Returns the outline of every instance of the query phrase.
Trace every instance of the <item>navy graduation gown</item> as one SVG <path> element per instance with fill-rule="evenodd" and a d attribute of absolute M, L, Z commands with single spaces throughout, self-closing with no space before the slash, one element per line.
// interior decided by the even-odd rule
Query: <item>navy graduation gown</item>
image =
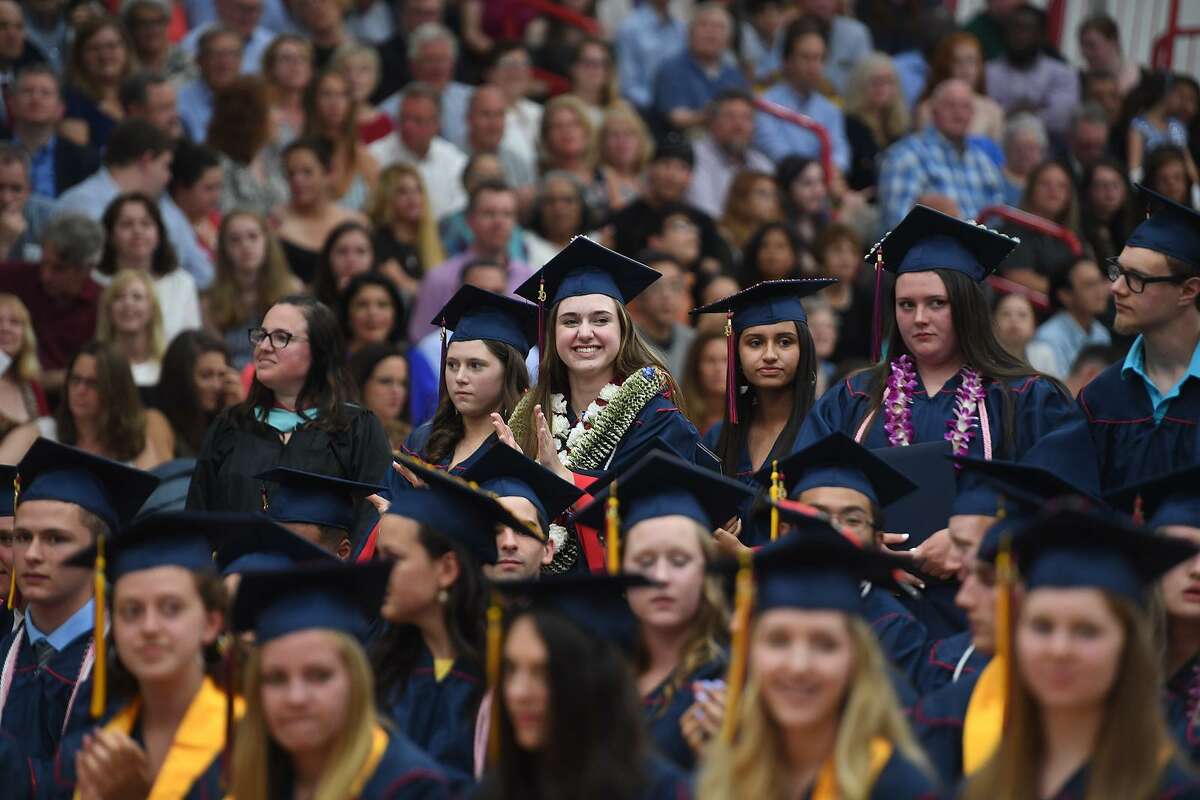
<path fill-rule="evenodd" d="M 870 800 L 935 800 L 940 796 L 938 784 L 898 751 L 894 751 L 876 779 L 869 795 Z M 812 792 L 811 788 L 804 793 L 805 800 L 811 800 Z"/>
<path fill-rule="evenodd" d="M 723 472 L 726 476 L 750 486 L 755 486 L 759 489 L 756 497 L 746 502 L 739 514 L 744 525 L 739 540 L 750 547 L 758 547 L 770 542 L 769 520 L 748 518 L 749 509 L 753 507 L 760 496 L 766 493 L 768 489 L 755 481 L 756 470 L 754 469 L 748 447 L 743 446 L 740 451 L 737 464 L 730 467 L 723 466 Z M 723 422 L 718 422 L 712 426 L 703 438 L 704 446 L 715 453 L 723 427 Z M 796 439 L 786 452 L 781 453 L 780 459 L 794 453 L 799 449 Z"/>
<path fill-rule="evenodd" d="M 973 645 L 973 635 L 969 630 L 948 637 L 936 640 L 930 643 L 918 667 L 913 683 L 915 688 L 921 696 L 928 695 L 946 685 L 953 683 L 956 671 L 960 672 L 960 679 L 980 673 L 990 660 L 990 656 L 976 650 Z"/>
<path fill-rule="evenodd" d="M 1200 381 L 1188 379 L 1181 388 L 1180 394 L 1169 403 L 1164 419 L 1156 425 L 1149 395 L 1143 379 L 1135 373 L 1122 375 L 1122 362 L 1108 367 L 1080 392 L 1078 404 L 1084 415 L 1098 459 L 1102 490 L 1107 491 L 1188 466 L 1200 460 L 1200 429 L 1196 424 L 1200 418 Z"/>
<path fill-rule="evenodd" d="M 92 631 L 81 634 L 54 655 L 43 668 L 39 669 L 35 652 L 23 630 L 7 635 L 0 644 L 0 660 L 8 654 L 15 636 L 21 635 L 21 643 L 15 655 L 16 661 L 12 673 L 12 682 L 4 708 L 1 729 L 14 737 L 25 755 L 35 759 L 53 759 L 64 734 L 64 726 L 68 734 L 81 722 L 85 721 L 91 698 L 91 678 L 87 678 L 75 693 L 70 724 L 65 724 L 69 705 L 87 653 L 92 643 Z"/>
<path fill-rule="evenodd" d="M 650 734 L 658 753 L 670 761 L 680 769 L 690 772 L 696 768 L 695 754 L 684 738 L 680 728 L 680 722 L 683 715 L 696 700 L 692 685 L 694 681 L 723 679 L 728 665 L 728 658 L 724 655 L 705 663 L 684 679 L 668 698 L 666 694 L 666 685 L 671 679 L 666 680 L 643 698 L 643 709 Z"/>
<path fill-rule="evenodd" d="M 1162 769 L 1158 788 L 1153 796 L 1154 800 L 1200 800 L 1200 780 L 1195 776 L 1194 771 L 1178 761 L 1173 760 Z M 1086 797 L 1090 764 L 1084 764 L 1049 800 L 1082 800 Z"/>
<path fill-rule="evenodd" d="M 432 421 L 427 421 L 412 431 L 403 446 L 404 453 L 427 462 L 426 453 L 429 439 L 432 433 Z M 452 455 L 443 458 L 433 465 L 445 470 L 454 475 L 460 475 L 473 465 L 490 447 L 497 437 L 493 434 L 487 439 L 470 455 L 465 459 L 452 467 L 448 466 Z"/>
<path fill-rule="evenodd" d="M 904 676 L 909 684 L 915 686 L 915 677 L 926 650 L 927 635 L 925 626 L 910 613 L 896 598 L 886 591 L 872 586 L 862 598 L 867 620 L 871 625 L 884 652 L 893 667 Z"/>
<path fill-rule="evenodd" d="M 678 768 L 675 764 L 660 756 L 652 754 L 647 760 L 644 767 L 645 779 L 645 788 L 638 794 L 639 800 L 689 800 L 693 794 L 688 776 Z"/>
<path fill-rule="evenodd" d="M 661 437 L 674 453 L 687 460 L 694 461 L 697 444 L 701 441 L 699 432 L 683 412 L 670 398 L 669 393 L 665 390 L 652 398 L 644 405 L 612 452 L 604 460 L 604 464 L 596 470 L 574 470 L 582 474 L 599 475 L 612 470 L 621 470 L 633 465 L 627 461 L 630 457 L 638 455 L 656 437 Z M 568 403 L 568 422 L 572 427 L 578 421 Z"/>
<path fill-rule="evenodd" d="M 935 691 L 922 697 L 912 709 L 911 720 L 914 731 L 930 760 L 946 785 L 955 785 L 963 775 L 963 729 L 968 706 L 979 676 L 978 672 L 970 675 L 964 675 L 955 683 L 948 683 Z"/>
<path fill-rule="evenodd" d="M 430 756 L 456 784 L 469 782 L 469 776 L 474 775 L 474 742 L 476 718 L 484 689 L 484 680 L 480 673 L 458 659 L 442 681 L 436 681 L 433 656 L 423 645 L 421 657 L 399 697 L 389 699 L 388 711 L 397 728 L 415 745 Z"/>
<path fill-rule="evenodd" d="M 446 800 L 452 796 L 451 786 L 444 772 L 437 763 L 404 735 L 393 731 L 387 731 L 388 741 L 384 755 L 356 800 L 441 800 Z"/>
<path fill-rule="evenodd" d="M 1194 719 L 1196 712 L 1197 702 L 1200 698 L 1200 654 L 1187 661 L 1166 683 L 1164 689 L 1164 709 L 1168 724 L 1180 748 L 1194 761 L 1200 756 L 1200 731 Z M 1193 699 L 1193 692 L 1198 696 Z"/>

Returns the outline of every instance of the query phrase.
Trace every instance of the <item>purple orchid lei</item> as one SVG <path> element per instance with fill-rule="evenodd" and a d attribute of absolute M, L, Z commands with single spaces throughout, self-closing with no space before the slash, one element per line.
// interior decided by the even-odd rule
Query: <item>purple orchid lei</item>
<path fill-rule="evenodd" d="M 968 455 L 970 441 L 975 437 L 975 431 L 979 426 L 979 409 L 985 398 L 985 393 L 979 373 L 971 367 L 964 366 L 962 370 L 962 379 L 956 394 L 954 410 L 951 419 L 947 421 L 947 431 L 944 438 L 951 443 L 953 455 Z M 956 469 L 961 468 L 956 463 Z"/>
<path fill-rule="evenodd" d="M 914 364 L 910 355 L 904 355 L 890 362 L 890 372 L 883 396 L 883 405 L 885 420 L 884 428 L 891 446 L 909 446 L 915 438 L 911 413 L 912 396 L 918 385 Z M 953 414 L 947 422 L 946 440 L 951 442 L 953 455 L 965 455 L 979 425 L 979 409 L 986 396 L 979 373 L 971 367 L 964 366 L 961 372 L 962 379 L 956 394 Z"/>

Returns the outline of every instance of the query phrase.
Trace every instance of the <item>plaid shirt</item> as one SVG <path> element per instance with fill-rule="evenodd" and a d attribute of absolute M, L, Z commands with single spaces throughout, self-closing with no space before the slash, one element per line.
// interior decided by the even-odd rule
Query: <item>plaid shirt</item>
<path fill-rule="evenodd" d="M 950 198 L 956 203 L 963 217 L 974 218 L 984 207 L 1005 202 L 1005 183 L 999 169 L 986 153 L 968 140 L 961 151 L 932 126 L 923 131 L 904 137 L 887 150 L 882 164 L 878 183 L 883 226 L 889 230 L 895 227 L 923 194 L 939 194 Z"/>

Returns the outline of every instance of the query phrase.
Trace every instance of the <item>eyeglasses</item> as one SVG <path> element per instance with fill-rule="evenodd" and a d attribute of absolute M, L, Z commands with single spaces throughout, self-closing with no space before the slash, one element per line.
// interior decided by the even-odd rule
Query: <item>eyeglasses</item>
<path fill-rule="evenodd" d="M 256 347 L 268 338 L 274 349 L 279 350 L 286 348 L 291 341 L 305 342 L 310 340 L 298 337 L 289 332 L 281 330 L 274 330 L 269 332 L 263 327 L 248 329 L 248 336 L 250 343 Z"/>
<path fill-rule="evenodd" d="M 861 512 L 855 511 L 847 511 L 842 513 L 834 513 L 828 514 L 829 520 L 831 524 L 852 530 L 858 533 L 868 532 L 873 529 L 874 524 L 870 517 Z"/>
<path fill-rule="evenodd" d="M 1135 294 L 1143 293 L 1147 285 L 1157 283 L 1164 283 L 1181 284 L 1190 278 L 1183 276 L 1147 276 L 1135 271 L 1124 268 L 1119 262 L 1117 257 L 1109 257 L 1105 262 L 1105 270 L 1109 281 L 1114 283 L 1123 276 L 1130 291 Z"/>

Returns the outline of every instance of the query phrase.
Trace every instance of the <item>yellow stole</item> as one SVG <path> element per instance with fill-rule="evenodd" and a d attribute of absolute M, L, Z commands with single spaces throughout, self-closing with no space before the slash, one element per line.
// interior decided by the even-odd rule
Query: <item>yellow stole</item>
<path fill-rule="evenodd" d="M 225 744 L 227 695 L 206 677 L 181 720 L 166 757 L 153 783 L 147 800 L 178 800 L 188 793 L 195 782 L 219 755 Z M 140 712 L 141 700 L 137 697 L 123 708 L 105 725 L 104 729 L 130 735 Z M 234 715 L 240 717 L 244 709 L 244 702 L 235 698 Z M 79 800 L 80 796 L 77 789 L 74 799 Z"/>
<path fill-rule="evenodd" d="M 368 756 L 351 787 L 350 797 L 357 798 L 362 792 L 369 780 L 373 777 L 386 750 L 389 741 L 387 733 L 380 725 L 376 724 L 372 732 L 372 743 Z"/>
<path fill-rule="evenodd" d="M 981 674 L 971 695 L 963 727 L 963 766 L 965 775 L 970 775 L 982 767 L 995 751 L 1001 739 L 1006 711 L 1006 672 L 1005 659 L 997 656 L 992 658 Z"/>
<path fill-rule="evenodd" d="M 835 765 L 832 756 L 824 764 L 819 773 L 810 800 L 838 800 L 838 796 Z M 893 746 L 888 740 L 877 737 L 870 742 L 870 780 L 873 785 L 893 754 Z"/>

